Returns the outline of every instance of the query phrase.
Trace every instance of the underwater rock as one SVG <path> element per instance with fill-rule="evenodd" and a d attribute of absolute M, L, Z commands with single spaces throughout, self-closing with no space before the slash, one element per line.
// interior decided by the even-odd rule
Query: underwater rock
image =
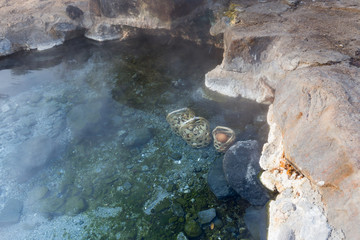
<path fill-rule="evenodd" d="M 130 130 L 128 134 L 124 139 L 123 144 L 128 147 L 140 147 L 145 144 L 151 140 L 153 136 L 149 128 L 144 127 L 144 128 L 135 129 L 131 131 Z"/>
<path fill-rule="evenodd" d="M 194 220 L 187 220 L 185 224 L 184 230 L 187 236 L 192 237 L 197 237 L 201 235 L 202 233 L 202 231 L 198 223 Z"/>
<path fill-rule="evenodd" d="M 247 228 L 251 234 L 254 239 L 265 240 L 267 239 L 267 208 L 266 206 L 259 208 L 257 208 L 252 206 L 248 208 L 247 208 L 245 212 L 244 219 Z M 292 239 L 290 238 L 285 238 L 288 239 Z"/>
<path fill-rule="evenodd" d="M 212 164 L 212 165 L 208 173 L 207 182 L 208 185 L 211 190 L 218 199 L 221 199 L 234 196 L 236 195 L 236 192 L 231 188 L 226 179 L 224 174 L 223 167 L 223 163 L 221 158 L 217 158 Z"/>
<path fill-rule="evenodd" d="M 9 199 L 0 213 L 0 226 L 4 226 L 17 223 L 19 222 L 23 207 L 23 202 L 19 200 L 15 199 Z"/>
<path fill-rule="evenodd" d="M 188 240 L 188 239 L 183 232 L 180 232 L 177 236 L 176 240 Z"/>
<path fill-rule="evenodd" d="M 198 217 L 200 224 L 204 224 L 209 223 L 216 217 L 216 210 L 214 208 L 210 208 L 212 209 L 209 209 L 198 212 Z"/>
<path fill-rule="evenodd" d="M 225 153 L 223 161 L 223 166 L 225 177 L 230 186 L 244 199 L 246 200 L 251 204 L 260 206 L 265 205 L 269 198 L 268 194 L 263 186 L 257 176 L 261 169 L 259 165 L 260 153 L 258 142 L 254 140 L 249 140 L 247 141 L 238 141 Z"/>
<path fill-rule="evenodd" d="M 66 200 L 65 207 L 65 211 L 67 215 L 74 216 L 82 212 L 87 208 L 86 203 L 84 199 L 80 197 L 76 196 L 72 197 L 70 197 L 70 198 Z"/>
<path fill-rule="evenodd" d="M 173 152 L 169 154 L 170 157 L 175 160 L 181 160 L 182 156 L 182 154 L 178 152 Z"/>
<path fill-rule="evenodd" d="M 183 217 L 185 213 L 181 205 L 177 203 L 175 203 L 171 206 L 172 212 L 173 212 L 175 216 L 179 217 Z"/>

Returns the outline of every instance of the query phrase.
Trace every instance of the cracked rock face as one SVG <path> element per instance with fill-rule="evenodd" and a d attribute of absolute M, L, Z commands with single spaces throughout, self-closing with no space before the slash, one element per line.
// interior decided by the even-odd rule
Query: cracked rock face
<path fill-rule="evenodd" d="M 309 239 L 306 235 L 319 239 L 356 239 L 360 234 L 360 229 L 356 227 L 360 221 L 360 191 L 358 187 L 360 183 L 360 131 L 360 90 L 359 45 L 360 25 L 358 18 L 360 11 L 360 3 L 355 1 L 338 2 L 333 1 L 319 2 L 302 1 L 294 4 L 289 1 L 285 7 L 279 7 L 279 1 L 267 1 L 267 3 L 258 3 L 244 2 L 230 21 L 233 25 L 228 26 L 224 34 L 224 62 L 206 75 L 206 86 L 210 89 L 233 97 L 240 96 L 261 102 L 271 104 L 268 119 L 271 128 L 268 143 L 264 146 L 260 164 L 265 171 L 260 178 L 267 188 L 280 192 L 276 200 L 270 203 L 270 216 L 269 239 Z M 283 159 L 301 174 L 300 179 L 289 170 L 281 169 Z"/>
<path fill-rule="evenodd" d="M 213 1 L 195 0 L 191 1 L 185 0 L 69 0 L 44 1 L 36 0 L 12 1 L 0 0 L 0 47 L 0 57 L 24 50 L 34 49 L 43 50 L 62 44 L 66 40 L 82 36 L 98 41 L 102 41 L 127 38 L 139 29 L 156 29 L 173 30 L 177 27 L 181 28 L 175 33 L 180 36 L 188 34 L 183 32 L 191 23 L 187 22 L 199 16 L 204 16 L 205 10 L 213 5 Z M 192 34 L 196 35 L 193 30 Z"/>

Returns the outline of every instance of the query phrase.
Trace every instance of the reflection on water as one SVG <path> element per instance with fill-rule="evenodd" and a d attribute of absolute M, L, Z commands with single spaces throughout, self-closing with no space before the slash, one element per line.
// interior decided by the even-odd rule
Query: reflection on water
<path fill-rule="evenodd" d="M 63 46 L 43 52 L 22 53 L 0 60 L 0 210 L 0 234 L 6 239 L 174 239 L 183 235 L 185 224 L 195 222 L 198 211 L 216 208 L 215 226 L 191 226 L 196 239 L 237 239 L 250 237 L 241 216 L 248 204 L 238 198 L 219 202 L 207 187 L 206 177 L 210 164 L 221 156 L 210 146 L 203 149 L 193 149 L 172 132 L 165 119 L 169 111 L 189 106 L 200 116 L 207 118 L 213 129 L 217 124 L 233 127 L 240 139 L 257 139 L 262 142 L 266 132 L 264 119 L 266 107 L 248 101 L 223 98 L 218 101 L 209 100 L 203 88 L 204 74 L 221 62 L 221 51 L 210 46 L 201 46 L 183 40 L 145 36 L 123 42 L 111 42 L 99 44 L 82 39 L 72 41 Z"/>

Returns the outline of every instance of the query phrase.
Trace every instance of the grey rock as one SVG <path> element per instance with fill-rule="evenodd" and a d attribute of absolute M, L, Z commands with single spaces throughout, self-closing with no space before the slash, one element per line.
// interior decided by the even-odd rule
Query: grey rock
<path fill-rule="evenodd" d="M 247 200 L 250 204 L 255 205 L 261 206 L 266 204 L 269 199 L 269 197 L 265 189 L 260 182 L 257 175 L 259 174 L 260 170 L 259 162 L 260 156 L 260 152 L 259 147 L 257 141 L 253 140 L 246 141 L 238 141 L 225 153 L 223 161 L 223 167 L 226 179 L 229 184 L 243 199 Z"/>
<path fill-rule="evenodd" d="M 213 163 L 208 173 L 207 182 L 211 190 L 218 199 L 223 199 L 229 197 L 235 196 L 237 194 L 236 193 L 231 187 L 228 183 L 226 179 L 223 170 L 222 158 L 217 158 Z"/>
<path fill-rule="evenodd" d="M 2 38 L 4 39 L 0 39 L 0 56 L 4 56 L 11 53 L 12 45 L 12 43 L 6 38 Z"/>
<path fill-rule="evenodd" d="M 258 208 L 252 207 L 250 207 L 246 209 L 244 217 L 245 225 L 246 223 L 247 228 L 251 234 L 254 239 L 265 240 L 267 239 L 267 208 L 265 207 Z"/>
<path fill-rule="evenodd" d="M 216 210 L 214 208 L 210 208 L 212 209 L 209 209 L 198 212 L 198 218 L 200 223 L 202 224 L 206 224 L 211 222 L 216 216 Z"/>
<path fill-rule="evenodd" d="M 182 156 L 182 154 L 178 152 L 172 152 L 171 154 L 170 152 L 170 157 L 175 160 L 181 160 Z"/>
<path fill-rule="evenodd" d="M 128 147 L 139 147 L 145 144 L 151 140 L 153 136 L 149 128 L 140 128 L 138 129 L 133 129 L 131 132 L 130 130 L 128 134 L 124 139 L 124 145 Z"/>
<path fill-rule="evenodd" d="M 125 190 L 130 190 L 132 188 L 132 184 L 129 182 L 125 182 L 123 186 Z"/>
<path fill-rule="evenodd" d="M 179 217 L 183 217 L 185 214 L 185 213 L 183 209 L 180 204 L 174 203 L 171 207 L 172 210 L 175 216 Z"/>
<path fill-rule="evenodd" d="M 85 29 L 77 25 L 67 22 L 60 22 L 55 24 L 54 24 L 50 31 L 50 33 L 60 39 L 67 40 L 74 38 L 79 37 L 83 35 L 85 31 Z"/>
<path fill-rule="evenodd" d="M 66 8 L 66 12 L 69 17 L 73 20 L 77 19 L 84 15 L 84 13 L 81 9 L 77 7 L 72 5 L 68 5 Z"/>
<path fill-rule="evenodd" d="M 1 212 L 0 213 L 0 226 L 4 226 L 14 224 L 19 222 L 21 215 L 23 207 L 23 202 L 19 200 L 15 199 L 10 199 L 5 205 Z"/>
<path fill-rule="evenodd" d="M 180 232 L 177 236 L 176 240 L 188 240 L 188 239 L 183 232 Z"/>

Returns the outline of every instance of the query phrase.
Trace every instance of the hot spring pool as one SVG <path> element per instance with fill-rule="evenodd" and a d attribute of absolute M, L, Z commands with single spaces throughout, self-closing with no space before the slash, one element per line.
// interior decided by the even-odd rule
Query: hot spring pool
<path fill-rule="evenodd" d="M 193 231 L 201 231 L 201 236 L 192 239 L 252 239 L 243 218 L 245 209 L 251 205 L 237 197 L 222 201 L 217 200 L 207 185 L 207 173 L 212 163 L 223 156 L 211 146 L 195 150 L 172 132 L 165 118 L 168 113 L 174 110 L 187 107 L 210 122 L 212 130 L 217 124 L 234 128 L 239 139 L 256 139 L 263 145 L 267 134 L 266 113 L 268 107 L 249 101 L 216 96 L 207 92 L 203 85 L 205 73 L 221 63 L 222 50 L 209 45 L 199 45 L 185 40 L 150 36 L 143 36 L 120 42 L 107 42 L 101 44 L 83 39 L 74 40 L 53 49 L 41 52 L 20 53 L 0 60 L 0 210 L 0 239 L 47 239 L 183 239 L 185 221 L 195 219 L 199 211 L 216 208 L 216 217 L 213 221 L 214 225 L 205 225 Z"/>

